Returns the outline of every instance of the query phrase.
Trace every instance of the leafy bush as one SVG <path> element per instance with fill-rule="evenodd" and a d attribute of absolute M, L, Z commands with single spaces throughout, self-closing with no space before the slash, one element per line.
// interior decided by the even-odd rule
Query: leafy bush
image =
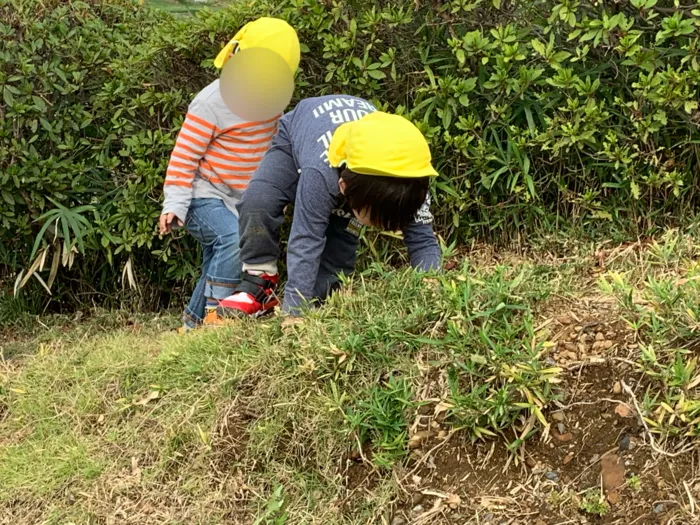
<path fill-rule="evenodd" d="M 675 6 L 670 0 L 632 0 L 613 4 L 587 0 L 486 0 L 341 2 L 332 0 L 291 0 L 233 4 L 230 8 L 180 21 L 127 0 L 70 2 L 27 0 L 0 0 L 0 80 L 4 104 L 0 108 L 0 167 L 2 263 L 8 275 L 35 266 L 45 283 L 60 272 L 56 283 L 77 292 L 77 299 L 112 293 L 131 283 L 150 303 L 194 276 L 195 245 L 186 239 L 159 239 L 155 233 L 163 173 L 185 108 L 194 93 L 213 78 L 210 60 L 241 23 L 264 13 L 286 18 L 296 27 L 305 46 L 297 97 L 337 92 L 357 93 L 414 119 L 430 139 L 440 178 L 434 186 L 439 229 L 446 239 L 462 241 L 475 235 L 496 236 L 573 225 L 594 229 L 611 223 L 631 233 L 649 232 L 667 223 L 688 220 L 697 202 L 698 185 L 691 176 L 697 163 L 700 11 Z M 45 222 L 55 216 L 65 217 L 64 228 Z"/>

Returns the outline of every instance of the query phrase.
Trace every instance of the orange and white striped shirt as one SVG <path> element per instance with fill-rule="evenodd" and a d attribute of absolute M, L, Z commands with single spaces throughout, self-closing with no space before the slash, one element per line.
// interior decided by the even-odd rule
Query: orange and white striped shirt
<path fill-rule="evenodd" d="M 220 94 L 218 79 L 200 92 L 191 103 L 179 134 L 167 168 L 164 186 L 164 202 L 163 213 L 173 213 L 184 223 L 192 198 L 219 198 L 237 216 L 236 206 L 276 132 L 280 115 L 265 122 L 252 122 L 243 120 L 232 113 L 225 104 Z"/>

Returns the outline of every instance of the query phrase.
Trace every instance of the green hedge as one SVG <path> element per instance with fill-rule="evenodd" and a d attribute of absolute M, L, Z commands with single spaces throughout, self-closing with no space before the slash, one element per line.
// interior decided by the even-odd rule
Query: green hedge
<path fill-rule="evenodd" d="M 187 239 L 160 239 L 155 232 L 164 168 L 191 95 L 214 78 L 211 59 L 239 25 L 264 13 L 286 18 L 297 28 L 304 46 L 298 97 L 337 92 L 358 94 L 412 117 L 429 137 L 440 176 L 434 187 L 439 230 L 448 241 L 568 226 L 617 225 L 631 233 L 646 233 L 665 224 L 685 221 L 692 215 L 700 186 L 694 177 L 698 160 L 700 11 L 674 7 L 673 1 L 625 0 L 616 3 L 581 0 L 397 0 L 393 1 L 263 0 L 178 20 L 130 1 L 0 0 L 0 196 L 0 262 L 8 279 L 33 266 L 57 295 L 74 294 L 72 299 L 111 296 L 131 281 L 139 286 L 141 296 L 151 303 L 186 284 L 196 273 L 196 246 Z"/>

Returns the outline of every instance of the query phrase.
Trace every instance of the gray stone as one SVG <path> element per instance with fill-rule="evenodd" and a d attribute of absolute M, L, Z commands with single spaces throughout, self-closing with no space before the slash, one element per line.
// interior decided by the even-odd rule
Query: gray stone
<path fill-rule="evenodd" d="M 620 441 L 619 446 L 620 450 L 629 450 L 630 448 L 630 444 L 631 444 L 629 436 L 625 435 L 625 437 L 624 435 Z"/>
<path fill-rule="evenodd" d="M 551 471 L 545 473 L 545 477 L 549 480 L 552 481 L 557 482 L 559 481 L 559 477 L 558 473 Z"/>
<path fill-rule="evenodd" d="M 554 411 L 551 415 L 552 419 L 558 422 L 563 422 L 565 418 L 565 416 L 563 412 L 559 411 L 555 412 Z"/>

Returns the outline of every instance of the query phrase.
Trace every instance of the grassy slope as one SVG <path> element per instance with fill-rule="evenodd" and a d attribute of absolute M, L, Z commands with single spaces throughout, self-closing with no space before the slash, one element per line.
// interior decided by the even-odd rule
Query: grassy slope
<path fill-rule="evenodd" d="M 517 447 L 512 431 L 528 422 L 536 435 L 541 427 L 538 418 L 555 395 L 555 368 L 547 362 L 548 332 L 537 332 L 538 313 L 560 297 L 592 292 L 582 277 L 595 259 L 549 264 L 513 260 L 508 264 L 466 266 L 428 283 L 408 272 L 359 278 L 327 306 L 285 335 L 277 318 L 260 323 L 241 322 L 180 337 L 168 331 L 176 321 L 172 318 L 108 325 L 105 318 L 40 335 L 37 343 L 5 343 L 4 353 L 27 352 L 6 362 L 0 372 L 0 506 L 13 523 L 103 523 L 108 517 L 128 523 L 251 523 L 257 516 L 264 523 L 372 523 L 381 515 L 389 522 L 392 503 L 401 493 L 393 470 L 407 461 L 411 428 L 421 407 L 447 401 L 446 424 L 466 439 L 496 439 Z M 615 253 L 616 267 L 630 272 L 608 276 L 608 293 L 621 299 L 627 318 L 657 346 L 653 363 L 643 351 L 635 358 L 655 378 L 661 399 L 646 406 L 652 423 L 661 400 L 698 399 L 694 361 L 664 342 L 669 338 L 691 340 L 699 295 L 693 241 L 665 240 L 632 261 L 622 248 Z M 369 461 L 377 472 L 368 495 L 348 489 L 346 459 L 353 454 Z M 663 432 L 698 431 L 693 421 L 696 407 L 678 406 L 686 423 L 661 421 Z M 441 386 L 427 396 L 429 380 Z M 664 319 L 650 319 L 660 311 Z M 357 442 L 367 445 L 358 453 Z"/>
<path fill-rule="evenodd" d="M 363 523 L 387 503 L 381 497 L 360 505 L 347 520 L 332 503 L 344 495 L 338 469 L 354 442 L 372 440 L 375 464 L 381 468 L 403 458 L 407 452 L 408 427 L 415 415 L 417 396 L 428 369 L 450 369 L 453 393 L 460 398 L 453 417 L 476 436 L 505 429 L 529 409 L 512 407 L 514 401 L 527 402 L 519 388 L 528 388 L 543 407 L 551 395 L 550 373 L 535 359 L 540 345 L 532 346 L 532 307 L 558 284 L 532 266 L 519 271 L 498 267 L 485 272 L 465 268 L 425 287 L 418 276 L 407 273 L 349 285 L 353 292 L 337 297 L 328 307 L 286 336 L 275 319 L 264 323 L 237 323 L 224 328 L 180 337 L 165 333 L 160 323 L 99 334 L 67 334 L 39 346 L 36 356 L 8 363 L 2 385 L 2 399 L 8 409 L 0 428 L 0 500 L 15 506 L 51 505 L 52 498 L 39 505 L 40 498 L 64 490 L 92 495 L 80 504 L 55 510 L 57 518 L 80 520 L 103 513 L 101 494 L 116 491 L 132 502 L 146 495 L 154 508 L 172 509 L 174 522 L 216 523 L 231 511 L 230 490 L 241 490 L 240 519 L 264 505 L 277 484 L 284 485 L 292 524 L 309 515 L 326 523 Z M 467 381 L 481 385 L 479 396 L 463 388 Z M 502 381 L 490 379 L 505 366 L 512 367 Z M 392 493 L 390 477 L 378 492 Z M 35 510 L 44 517 L 52 509 L 40 508 Z"/>

